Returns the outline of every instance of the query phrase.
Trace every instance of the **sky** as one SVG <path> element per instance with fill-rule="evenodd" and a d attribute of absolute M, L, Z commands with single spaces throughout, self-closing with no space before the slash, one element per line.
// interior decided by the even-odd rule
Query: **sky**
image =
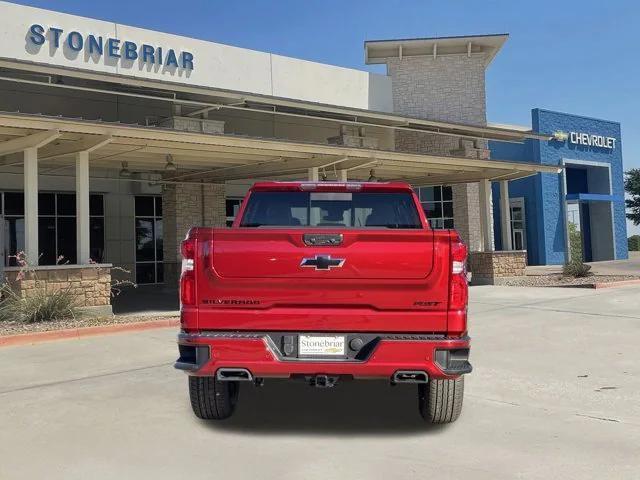
<path fill-rule="evenodd" d="M 439 0 L 183 0 L 110 0 L 103 2 L 89 2 L 85 0 L 22 0 L 14 2 L 105 20 L 314 61 L 384 73 L 384 66 L 364 66 L 364 40 L 500 33 L 510 33 L 509 39 L 487 71 L 487 115 L 490 122 L 531 125 L 530 109 L 537 107 L 617 121 L 622 125 L 624 169 L 640 168 L 640 46 L 638 34 L 640 27 L 640 2 L 623 0 L 539 0 L 532 2 L 517 0 Z M 640 228 L 630 226 L 629 233 L 640 233 Z"/>

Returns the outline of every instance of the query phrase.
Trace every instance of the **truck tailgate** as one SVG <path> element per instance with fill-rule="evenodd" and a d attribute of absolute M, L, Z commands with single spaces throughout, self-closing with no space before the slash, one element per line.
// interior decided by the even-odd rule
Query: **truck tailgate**
<path fill-rule="evenodd" d="M 449 233 L 429 230 L 351 230 L 338 233 L 325 229 L 314 231 L 307 228 L 269 228 L 265 229 L 208 229 L 208 234 L 199 236 L 197 276 L 198 329 L 267 331 L 271 330 L 417 332 L 446 331 L 449 269 Z M 338 235 L 341 241 L 335 245 L 308 245 L 308 235 Z"/>

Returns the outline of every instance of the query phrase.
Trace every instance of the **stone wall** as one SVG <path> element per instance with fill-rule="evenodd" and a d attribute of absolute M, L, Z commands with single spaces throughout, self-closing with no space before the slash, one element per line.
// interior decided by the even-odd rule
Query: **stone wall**
<path fill-rule="evenodd" d="M 180 244 L 191 227 L 197 226 L 220 227 L 226 224 L 225 185 L 186 183 L 184 184 L 167 184 L 163 192 L 163 239 L 164 273 L 166 285 L 176 284 L 179 276 L 181 258 L 180 251 Z"/>
<path fill-rule="evenodd" d="M 419 118 L 484 126 L 486 122 L 485 61 L 484 56 L 448 55 L 436 56 L 427 55 L 387 59 L 388 74 L 392 77 L 394 112 Z M 485 141 L 448 136 L 398 131 L 395 138 L 395 149 L 401 151 L 484 159 L 489 158 L 489 150 Z M 471 250 L 479 250 L 481 246 L 480 218 L 478 184 L 453 185 L 454 226 Z"/>
<path fill-rule="evenodd" d="M 482 125 L 486 125 L 485 64 L 485 56 L 449 55 L 436 56 L 425 55 L 423 56 L 406 56 L 402 58 L 388 58 L 387 63 L 388 74 L 392 77 L 392 93 L 395 112 L 418 118 Z"/>
<path fill-rule="evenodd" d="M 494 251 L 492 252 L 471 252 L 468 260 L 469 269 L 472 273 L 472 284 L 500 284 L 501 279 L 523 276 L 525 275 L 526 261 L 526 251 Z"/>
<path fill-rule="evenodd" d="M 454 222 L 454 227 L 470 251 L 479 251 L 482 247 L 482 235 L 479 211 L 479 183 L 470 183 L 452 185 Z"/>
<path fill-rule="evenodd" d="M 20 269 L 16 267 L 7 267 L 5 271 L 6 279 L 13 289 L 24 297 L 38 290 L 49 292 L 68 288 L 75 297 L 78 306 L 90 313 L 98 315 L 111 315 L 111 264 L 97 264 L 95 265 L 65 265 L 32 267 L 29 271 L 25 271 L 20 279 Z"/>

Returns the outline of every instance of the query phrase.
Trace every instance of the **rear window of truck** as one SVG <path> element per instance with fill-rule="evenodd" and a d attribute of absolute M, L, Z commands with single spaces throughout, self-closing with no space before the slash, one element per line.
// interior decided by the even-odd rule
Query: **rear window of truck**
<path fill-rule="evenodd" d="M 354 228 L 422 229 L 422 225 L 412 195 L 408 193 L 374 192 L 370 193 L 358 192 L 254 192 L 249 196 L 248 203 L 240 223 L 240 227 L 331 227 Z"/>

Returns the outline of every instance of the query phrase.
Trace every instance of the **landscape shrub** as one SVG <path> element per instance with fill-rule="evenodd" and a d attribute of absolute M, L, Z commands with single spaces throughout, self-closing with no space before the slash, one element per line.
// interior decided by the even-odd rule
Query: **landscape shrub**
<path fill-rule="evenodd" d="M 29 291 L 27 295 L 23 296 L 16 292 L 9 284 L 5 283 L 0 289 L 0 321 L 16 321 L 26 323 L 31 323 L 63 320 L 76 318 L 79 312 L 76 302 L 76 298 L 69 288 L 50 291 L 40 288 Z"/>
<path fill-rule="evenodd" d="M 590 272 L 591 266 L 586 264 L 581 261 L 571 261 L 563 266 L 563 275 L 565 276 L 577 278 L 586 277 L 594 274 Z"/>

